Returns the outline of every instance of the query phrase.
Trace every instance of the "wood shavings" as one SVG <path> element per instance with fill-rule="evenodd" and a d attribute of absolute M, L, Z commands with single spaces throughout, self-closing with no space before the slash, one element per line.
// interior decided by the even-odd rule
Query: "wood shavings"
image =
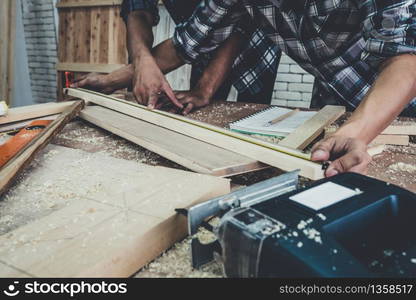
<path fill-rule="evenodd" d="M 416 165 L 407 164 L 402 162 L 399 162 L 389 166 L 389 169 L 396 171 L 401 171 L 411 173 L 415 173 L 416 171 Z"/>

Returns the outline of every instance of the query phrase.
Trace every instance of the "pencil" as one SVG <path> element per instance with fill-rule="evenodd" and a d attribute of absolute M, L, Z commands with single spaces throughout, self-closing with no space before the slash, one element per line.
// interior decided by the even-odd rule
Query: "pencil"
<path fill-rule="evenodd" d="M 291 116 L 300 110 L 298 109 L 294 109 L 296 110 L 293 110 L 282 115 L 272 120 L 267 123 L 268 125 L 269 126 L 270 126 L 279 122 Z"/>

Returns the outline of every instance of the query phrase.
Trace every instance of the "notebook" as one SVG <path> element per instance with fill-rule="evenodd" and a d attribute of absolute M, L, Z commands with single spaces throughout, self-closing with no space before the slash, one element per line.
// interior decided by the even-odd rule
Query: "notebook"
<path fill-rule="evenodd" d="M 284 119 L 274 124 L 270 125 L 269 122 L 293 110 L 274 106 L 229 124 L 231 130 L 247 134 L 257 134 L 262 135 L 284 137 L 291 133 L 298 127 L 311 118 L 317 113 L 313 111 L 298 111 Z"/>

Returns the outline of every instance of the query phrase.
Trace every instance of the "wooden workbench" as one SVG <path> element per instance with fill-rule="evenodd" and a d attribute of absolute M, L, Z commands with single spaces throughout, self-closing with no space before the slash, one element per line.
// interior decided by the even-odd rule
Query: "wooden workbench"
<path fill-rule="evenodd" d="M 54 144 L 79 149 L 90 152 L 104 152 L 114 157 L 141 162 L 146 164 L 163 166 L 180 169 L 184 168 L 155 154 L 84 121 L 76 119 L 65 127 L 63 131 L 51 142 Z M 416 146 L 413 142 L 410 146 L 389 146 L 384 153 L 373 158 L 369 171 L 369 175 L 401 186 L 416 192 Z M 177 244 L 164 255 L 136 274 L 137 277 L 210 277 L 221 276 L 221 270 L 218 264 L 214 263 L 207 266 L 200 271 L 192 270 L 190 264 L 189 238 L 182 242 Z M 191 114 L 190 117 L 219 126 L 226 127 L 230 123 L 267 107 L 267 105 L 223 102 L 219 102 Z M 280 170 L 273 168 L 242 175 L 234 176 L 231 182 L 237 185 L 247 185 L 281 174 Z M 208 233 L 202 231 L 201 236 L 205 239 L 212 238 Z M 11 228 L 16 228 L 20 224 L 9 224 Z M 302 183 L 307 183 L 307 179 L 303 179 Z M 0 210 L 5 208 L 0 204 Z M 29 215 L 25 217 L 32 218 Z"/>

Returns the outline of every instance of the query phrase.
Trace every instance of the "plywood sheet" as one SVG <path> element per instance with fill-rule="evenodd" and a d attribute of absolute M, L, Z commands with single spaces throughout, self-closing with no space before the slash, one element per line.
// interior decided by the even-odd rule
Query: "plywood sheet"
<path fill-rule="evenodd" d="M 229 192 L 229 180 L 161 167 L 153 167 L 134 162 L 118 159 L 99 153 L 93 154 L 57 146 L 49 146 L 44 154 L 31 169 L 26 178 L 7 195 L 4 200 L 25 203 L 36 202 L 40 205 L 45 202 L 50 209 L 43 209 L 42 216 L 17 228 L 11 228 L 0 237 L 0 262 L 6 263 L 10 268 L 0 271 L 0 277 L 14 276 L 6 270 L 21 270 L 27 275 L 39 277 L 87 277 L 130 276 L 174 243 L 186 235 L 185 218 L 175 214 L 174 209 L 178 207 L 185 207 Z M 19 209 L 8 211 L 8 219 L 18 217 Z"/>

